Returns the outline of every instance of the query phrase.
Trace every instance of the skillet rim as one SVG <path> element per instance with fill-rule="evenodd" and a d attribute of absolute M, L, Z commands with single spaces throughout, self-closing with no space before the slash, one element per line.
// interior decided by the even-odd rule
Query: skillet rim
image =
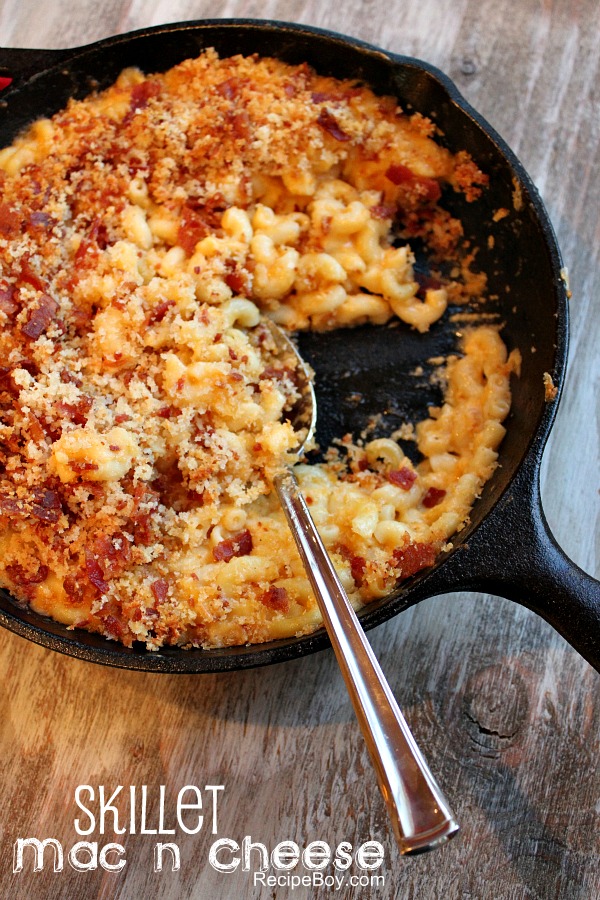
<path fill-rule="evenodd" d="M 479 531 L 521 472 L 526 468 L 531 479 L 538 479 L 542 454 L 555 418 L 564 384 L 568 345 L 568 293 L 564 266 L 554 230 L 539 192 L 521 162 L 499 134 L 463 96 L 452 79 L 434 65 L 420 59 L 385 50 L 363 40 L 319 27 L 278 20 L 246 18 L 192 20 L 149 27 L 110 36 L 88 44 L 64 50 L 46 50 L 2 48 L 0 57 L 25 60 L 21 70 L 23 82 L 17 80 L 3 92 L 2 99 L 7 99 L 22 88 L 57 69 L 75 63 L 86 55 L 149 37 L 191 32 L 200 33 L 217 29 L 254 30 L 275 35 L 288 34 L 298 40 L 302 37 L 321 40 L 341 48 L 350 46 L 366 58 L 376 57 L 397 69 L 410 69 L 426 75 L 444 89 L 449 101 L 477 127 L 517 178 L 523 194 L 523 206 L 532 212 L 539 230 L 541 243 L 548 253 L 556 304 L 556 324 L 553 379 L 557 391 L 556 400 L 544 405 L 519 462 L 513 468 L 507 483 L 471 533 Z M 127 648 L 98 635 L 71 630 L 16 603 L 5 590 L 0 590 L 0 625 L 16 634 L 44 647 L 78 659 L 118 668 L 166 674 L 204 674 L 258 667 L 283 662 L 310 654 L 331 646 L 323 627 L 309 635 L 256 644 L 208 650 L 172 648 L 150 651 Z M 423 598 L 461 588 L 443 583 L 444 565 L 461 546 L 459 542 L 451 552 L 385 597 L 366 606 L 358 614 L 365 631 L 376 627 Z M 27 71 L 28 62 L 37 59 L 47 66 Z"/>

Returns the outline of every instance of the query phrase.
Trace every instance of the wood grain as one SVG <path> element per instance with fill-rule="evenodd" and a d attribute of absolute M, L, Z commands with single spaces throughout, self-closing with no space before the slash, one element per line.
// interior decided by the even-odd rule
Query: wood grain
<path fill-rule="evenodd" d="M 598 675 L 541 620 L 513 603 L 482 595 L 462 594 L 431 599 L 371 632 L 370 638 L 417 738 L 462 822 L 462 836 L 438 852 L 410 860 L 400 859 L 389 836 L 385 810 L 337 668 L 330 652 L 266 669 L 215 676 L 157 676 L 104 669 L 53 654 L 8 633 L 0 633 L 0 670 L 3 687 L 0 718 L 0 895 L 11 898 L 165 898 L 307 898 L 329 894 L 324 888 L 253 887 L 247 873 L 218 874 L 207 864 L 213 837 L 206 825 L 198 835 L 177 834 L 181 871 L 152 872 L 152 851 L 157 836 L 139 833 L 122 836 L 128 860 L 121 874 L 106 871 L 12 872 L 12 846 L 17 837 L 55 837 L 68 849 L 76 841 L 74 791 L 78 784 L 149 787 L 149 821 L 156 820 L 158 788 L 164 784 L 171 804 L 183 785 L 225 785 L 218 809 L 218 835 L 241 840 L 246 834 L 272 848 L 278 841 L 383 842 L 385 886 L 371 890 L 347 885 L 341 895 L 352 900 L 364 897 L 587 900 L 600 895 L 600 712 Z M 0 44 L 21 47 L 71 47 L 127 30 L 170 21 L 220 17 L 254 17 L 296 21 L 338 30 L 438 65 L 518 153 L 545 200 L 568 266 L 573 291 L 571 353 L 566 393 L 544 460 L 543 497 L 547 516 L 559 542 L 579 565 L 599 577 L 600 543 L 599 465 L 600 209 L 600 48 L 597 0 L 525 0 L 501 4 L 487 0 L 351 0 L 343 5 L 306 0 L 229 0 L 219 5 L 188 0 L 122 0 L 39 3 L 34 0 L 8 0 L 0 6 Z"/>

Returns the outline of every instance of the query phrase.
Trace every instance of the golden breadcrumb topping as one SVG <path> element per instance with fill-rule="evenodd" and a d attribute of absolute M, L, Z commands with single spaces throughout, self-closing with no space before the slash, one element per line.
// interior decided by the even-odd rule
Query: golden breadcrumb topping
<path fill-rule="evenodd" d="M 72 627 L 86 628 L 129 645 L 225 646 L 307 633 L 321 624 L 316 604 L 272 487 L 273 476 L 292 460 L 298 439 L 290 420 L 300 385 L 295 361 L 281 357 L 264 316 L 291 330 L 335 328 L 397 319 L 422 333 L 448 308 L 484 290 L 485 282 L 464 260 L 455 279 L 416 277 L 410 238 L 423 240 L 434 258 L 454 255 L 462 236 L 461 224 L 440 206 L 443 186 L 475 200 L 488 181 L 465 152 L 452 155 L 435 141 L 435 129 L 424 116 L 405 116 L 393 101 L 354 83 L 321 76 L 309 68 L 257 57 L 221 59 L 209 51 L 160 75 L 126 69 L 112 87 L 35 124 L 0 155 L 0 583 L 19 601 Z M 495 326 L 467 329 L 461 354 L 446 361 L 443 404 L 413 429 L 422 461 L 413 465 L 394 438 L 366 440 L 340 435 L 342 450 L 320 463 L 300 462 L 295 469 L 321 534 L 355 607 L 383 594 L 428 565 L 467 519 L 473 502 L 493 470 L 510 403 L 509 376 L 519 361 L 507 352 Z"/>

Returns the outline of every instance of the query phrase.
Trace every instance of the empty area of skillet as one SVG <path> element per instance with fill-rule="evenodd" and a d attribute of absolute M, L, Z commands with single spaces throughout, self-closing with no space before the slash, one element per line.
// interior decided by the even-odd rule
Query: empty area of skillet
<path fill-rule="evenodd" d="M 549 372 L 560 386 L 566 349 L 565 288 L 559 277 L 559 263 L 549 226 L 529 180 L 513 156 L 470 109 L 463 109 L 451 84 L 426 67 L 329 34 L 288 26 L 281 28 L 264 23 L 219 23 L 167 27 L 108 40 L 61 57 L 60 64 L 30 80 L 8 97 L 0 122 L 0 141 L 6 145 L 29 121 L 62 108 L 71 96 L 82 97 L 94 87 L 107 87 L 125 66 L 137 65 L 146 72 L 161 71 L 211 45 L 222 55 L 257 52 L 297 63 L 306 61 L 325 74 L 362 79 L 380 93 L 395 95 L 407 112 L 418 111 L 434 119 L 449 150 L 467 149 L 491 181 L 482 199 L 470 204 L 447 190 L 442 204 L 463 221 L 466 238 L 477 251 L 475 267 L 488 274 L 488 300 L 476 313 L 504 325 L 502 334 L 509 350 L 519 348 L 523 359 L 522 374 L 513 384 L 513 405 L 500 455 L 500 466 L 473 510 L 472 522 L 456 543 L 464 542 L 506 489 L 540 429 L 546 430 L 552 420 L 544 396 L 543 374 Z M 424 336 L 402 324 L 300 336 L 300 349 L 317 373 L 318 426 L 317 439 L 322 448 L 349 432 L 356 436 L 368 427 L 371 436 L 390 434 L 403 423 L 426 418 L 428 405 L 440 403 L 440 389 L 431 377 L 438 365 L 430 362 L 457 350 L 459 333 L 465 326 L 465 307 L 452 310 Z M 165 650 L 158 653 L 130 650 L 88 633 L 74 632 L 17 607 L 4 593 L 0 603 L 3 624 L 13 630 L 46 646 L 100 663 L 159 671 L 215 671 L 282 661 L 326 646 L 324 635 L 221 650 Z M 394 594 L 392 603 L 385 599 L 364 610 L 370 627 L 413 603 L 410 582 Z M 426 587 L 429 573 L 423 572 L 416 579 Z"/>

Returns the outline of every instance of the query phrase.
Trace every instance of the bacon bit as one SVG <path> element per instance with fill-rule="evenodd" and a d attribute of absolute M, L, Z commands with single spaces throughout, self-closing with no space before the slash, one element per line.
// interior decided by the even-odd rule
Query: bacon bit
<path fill-rule="evenodd" d="M 416 187 L 416 191 L 423 200 L 428 203 L 435 203 L 441 198 L 441 188 L 438 182 L 432 178 L 420 178 L 415 181 Z"/>
<path fill-rule="evenodd" d="M 234 270 L 225 275 L 224 281 L 234 294 L 238 295 L 247 296 L 248 294 L 248 284 L 247 279 L 244 274 L 236 270 Z"/>
<path fill-rule="evenodd" d="M 106 496 L 106 488 L 103 483 L 84 479 L 86 478 L 82 476 L 82 484 L 77 484 L 77 483 L 73 481 L 63 485 L 62 488 L 64 494 L 72 497 L 80 489 L 82 485 L 85 487 L 85 491 L 89 494 L 91 499 L 98 500 L 104 500 Z"/>
<path fill-rule="evenodd" d="M 223 211 L 227 208 L 228 204 L 222 192 L 218 191 L 205 199 L 201 207 L 202 213 L 205 217 L 208 224 L 217 227 L 220 223 Z"/>
<path fill-rule="evenodd" d="M 126 568 L 131 556 L 130 543 L 122 532 L 116 531 L 110 536 L 103 534 L 96 537 L 92 545 L 92 553 L 101 568 L 102 576 L 106 579 L 114 578 L 121 574 Z"/>
<path fill-rule="evenodd" d="M 21 516 L 25 515 L 25 509 L 22 501 L 2 495 L 0 495 L 0 514 L 10 517 Z"/>
<path fill-rule="evenodd" d="M 350 135 L 345 132 L 339 125 L 335 116 L 326 109 L 322 109 L 317 120 L 317 124 L 333 137 L 336 140 L 340 142 L 345 142 L 351 140 Z"/>
<path fill-rule="evenodd" d="M 125 633 L 125 629 L 121 621 L 112 614 L 108 614 L 103 620 L 104 629 L 113 637 L 118 640 L 122 638 Z"/>
<path fill-rule="evenodd" d="M 391 164 L 388 168 L 385 174 L 389 181 L 396 185 L 412 183 L 416 177 L 412 171 L 406 166 L 402 164 Z"/>
<path fill-rule="evenodd" d="M 397 470 L 392 470 L 387 473 L 387 477 L 390 482 L 406 491 L 410 490 L 417 477 L 417 473 L 405 466 L 404 466 Z"/>
<path fill-rule="evenodd" d="M 81 380 L 73 373 L 69 372 L 65 367 L 60 372 L 60 379 L 62 383 L 72 383 L 78 386 L 81 384 Z"/>
<path fill-rule="evenodd" d="M 210 228 L 208 223 L 204 217 L 197 211 L 186 205 L 182 208 L 181 222 L 178 229 L 177 244 L 183 248 L 187 255 L 192 255 L 195 249 L 197 243 L 210 233 Z"/>
<path fill-rule="evenodd" d="M 406 578 L 410 577 L 419 571 L 434 564 L 437 554 L 436 546 L 431 543 L 408 543 L 404 547 L 394 550 L 393 555 L 394 565 L 401 570 L 401 577 Z"/>
<path fill-rule="evenodd" d="M 38 197 L 42 192 L 42 185 L 38 179 L 32 175 L 31 180 L 31 185 L 33 196 Z M 39 166 L 33 166 L 31 171 L 37 173 L 39 170 Z M 49 188 L 46 188 L 45 194 L 46 200 L 49 196 Z"/>
<path fill-rule="evenodd" d="M 392 164 L 388 168 L 385 174 L 389 181 L 398 186 L 405 185 L 408 187 L 414 187 L 416 192 L 422 200 L 433 203 L 438 201 L 441 196 L 441 189 L 439 184 L 435 179 L 431 178 L 418 176 L 408 167 L 402 164 Z"/>
<path fill-rule="evenodd" d="M 163 578 L 159 578 L 152 582 L 150 586 L 152 592 L 157 602 L 160 603 L 164 602 L 167 596 L 169 585 L 167 581 Z"/>
<path fill-rule="evenodd" d="M 124 125 L 129 124 L 137 111 L 146 107 L 150 99 L 159 95 L 161 89 L 159 81 L 151 80 L 146 80 L 132 87 L 130 98 L 130 104 L 129 109 L 123 120 Z"/>
<path fill-rule="evenodd" d="M 158 416 L 165 419 L 169 419 L 179 414 L 179 410 L 175 407 L 171 406 L 165 406 L 160 408 L 157 412 Z"/>
<path fill-rule="evenodd" d="M 28 284 L 38 291 L 43 292 L 47 290 L 48 285 L 32 267 L 28 256 L 23 256 L 20 263 L 20 269 L 19 280 Z"/>
<path fill-rule="evenodd" d="M 290 604 L 288 593 L 286 589 L 282 587 L 278 587 L 273 585 L 265 592 L 260 595 L 260 601 L 269 608 L 277 611 L 288 612 Z"/>
<path fill-rule="evenodd" d="M 294 377 L 294 370 L 287 366 L 281 367 L 277 367 L 273 365 L 268 365 L 262 372 L 259 377 L 260 380 L 270 379 L 271 380 L 282 381 L 288 376 Z"/>
<path fill-rule="evenodd" d="M 383 219 L 393 218 L 395 214 L 396 210 L 393 206 L 381 203 L 383 204 L 378 204 L 371 207 L 369 211 L 372 218 L 380 220 Z"/>
<path fill-rule="evenodd" d="M 234 557 L 239 557 L 249 555 L 253 548 L 253 540 L 250 531 L 244 530 L 230 539 L 226 539 L 218 543 L 213 549 L 213 558 L 217 561 L 229 562 Z"/>
<path fill-rule="evenodd" d="M 60 510 L 46 510 L 40 507 L 33 505 L 31 512 L 34 517 L 47 524 L 56 524 L 60 518 L 61 512 Z"/>
<path fill-rule="evenodd" d="M 237 77 L 231 77 L 215 85 L 215 90 L 218 94 L 226 99 L 231 101 L 239 94 L 242 87 L 248 83 L 249 79 L 244 79 Z"/>
<path fill-rule="evenodd" d="M 36 488 L 33 492 L 33 503 L 31 509 L 31 514 L 38 519 L 48 524 L 55 524 L 59 519 L 62 513 L 62 506 L 60 498 L 58 494 L 52 490 L 41 488 Z"/>
<path fill-rule="evenodd" d="M 2 366 L 0 369 L 0 390 L 12 394 L 18 394 L 19 392 L 12 378 L 13 367 Z"/>
<path fill-rule="evenodd" d="M 366 561 L 363 557 L 357 556 L 352 556 L 350 563 L 351 573 L 355 582 L 359 586 L 362 584 L 366 567 Z"/>
<path fill-rule="evenodd" d="M 53 404 L 55 410 L 61 415 L 68 419 L 75 424 L 85 426 L 88 420 L 88 415 L 93 405 L 93 399 L 84 394 L 76 403 L 71 403 L 60 401 Z"/>
<path fill-rule="evenodd" d="M 58 311 L 59 305 L 53 298 L 46 294 L 42 294 L 39 299 L 38 304 L 35 308 L 29 310 L 27 320 L 21 328 L 21 332 L 26 336 L 33 340 L 37 340 L 46 330 Z"/>
<path fill-rule="evenodd" d="M 152 544 L 155 537 L 151 521 L 151 515 L 148 513 L 139 513 L 132 518 L 133 531 L 135 543 L 144 546 L 148 546 Z"/>
<path fill-rule="evenodd" d="M 68 575 L 63 581 L 63 588 L 70 602 L 74 604 L 83 602 L 85 593 L 84 588 L 76 576 Z"/>
<path fill-rule="evenodd" d="M 39 373 L 39 368 L 37 364 L 34 360 L 23 358 L 13 367 L 13 370 L 17 368 L 21 368 L 27 371 L 32 377 L 36 377 Z"/>
<path fill-rule="evenodd" d="M 54 221 L 50 215 L 42 211 L 33 211 L 29 217 L 29 224 L 34 229 L 40 229 L 46 231 L 50 231 L 54 224 Z"/>
<path fill-rule="evenodd" d="M 21 218 L 18 212 L 10 207 L 7 203 L 0 203 L 0 235 L 6 238 L 12 238 L 17 236 L 21 230 Z"/>
<path fill-rule="evenodd" d="M 77 334 L 82 336 L 88 333 L 92 324 L 92 314 L 91 310 L 74 304 L 70 316 L 70 320 Z"/>
<path fill-rule="evenodd" d="M 162 322 L 166 314 L 171 307 L 175 306 L 175 301 L 171 300 L 160 301 L 158 305 L 152 309 L 146 319 L 146 323 L 148 326 Z"/>
<path fill-rule="evenodd" d="M 415 271 L 414 276 L 415 281 L 418 283 L 419 287 L 417 294 L 422 300 L 428 290 L 437 290 L 441 288 L 442 284 L 437 278 Z"/>
<path fill-rule="evenodd" d="M 250 135 L 250 118 L 248 112 L 244 109 L 243 109 L 231 114 L 227 118 L 231 125 L 231 129 L 235 137 L 242 140 L 246 140 Z"/>
<path fill-rule="evenodd" d="M 159 95 L 161 88 L 160 83 L 155 80 L 148 79 L 133 87 L 131 93 L 131 108 L 136 109 L 145 107 L 150 99 Z"/>
<path fill-rule="evenodd" d="M 0 310 L 8 316 L 12 316 L 17 311 L 18 307 L 15 301 L 16 293 L 15 286 L 9 285 L 5 287 L 0 287 Z"/>
<path fill-rule="evenodd" d="M 350 567 L 351 573 L 356 585 L 359 586 L 362 584 L 364 578 L 364 574 L 367 564 L 366 559 L 360 556 L 353 554 L 347 546 L 343 544 L 340 544 L 337 549 L 340 555 L 350 563 Z"/>
<path fill-rule="evenodd" d="M 38 443 L 45 441 L 47 434 L 38 417 L 34 413 L 30 411 L 27 416 L 27 425 L 32 439 Z"/>
<path fill-rule="evenodd" d="M 81 261 L 89 253 L 93 253 L 95 258 L 99 250 L 105 250 L 108 245 L 108 234 L 106 226 L 102 220 L 96 218 L 93 222 L 88 236 L 82 239 L 76 252 L 74 258 L 76 262 Z"/>
<path fill-rule="evenodd" d="M 236 79 L 228 79 L 216 85 L 215 86 L 215 91 L 221 96 L 228 100 L 232 100 L 237 92 L 235 84 Z"/>
<path fill-rule="evenodd" d="M 10 578 L 18 585 L 23 586 L 41 583 L 46 580 L 49 573 L 49 568 L 45 565 L 39 564 L 37 571 L 33 573 L 26 573 L 22 566 L 17 563 L 13 563 L 6 566 L 6 571 Z"/>
<path fill-rule="evenodd" d="M 446 490 L 440 489 L 434 487 L 430 487 L 423 498 L 422 503 L 425 508 L 432 508 L 439 504 L 446 495 Z"/>
<path fill-rule="evenodd" d="M 35 488 L 33 492 L 34 502 L 45 509 L 61 509 L 61 501 L 59 495 L 55 491 L 45 488 Z"/>
<path fill-rule="evenodd" d="M 85 569 L 87 577 L 91 584 L 102 594 L 106 594 L 109 589 L 109 584 L 104 578 L 104 573 L 98 561 L 91 550 L 85 548 Z"/>
<path fill-rule="evenodd" d="M 102 219 L 97 217 L 92 224 L 89 235 L 89 240 L 94 241 L 100 250 L 105 250 L 108 245 L 108 231 L 106 225 Z"/>
<path fill-rule="evenodd" d="M 311 101 L 316 104 L 327 102 L 337 102 L 344 99 L 344 94 L 340 92 L 315 92 L 317 91 L 311 93 Z"/>

